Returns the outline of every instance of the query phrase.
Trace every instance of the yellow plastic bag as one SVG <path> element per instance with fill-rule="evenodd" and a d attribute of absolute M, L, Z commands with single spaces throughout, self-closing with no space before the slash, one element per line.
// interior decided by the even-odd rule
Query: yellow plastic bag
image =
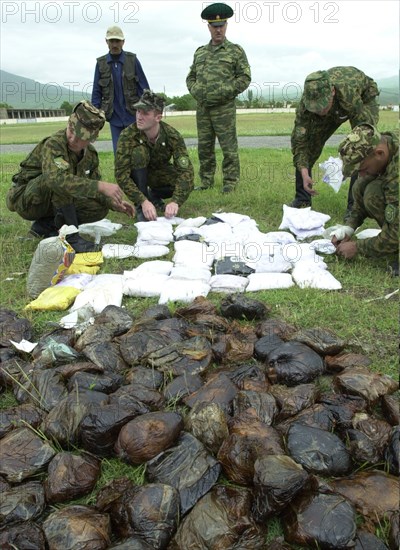
<path fill-rule="evenodd" d="M 80 253 L 76 254 L 73 262 L 66 272 L 66 275 L 76 274 L 80 273 L 97 274 L 100 269 L 100 266 L 103 262 L 103 256 L 101 251 L 97 252 L 92 252 Z"/>
<path fill-rule="evenodd" d="M 38 310 L 59 311 L 67 309 L 75 300 L 76 296 L 81 292 L 81 290 L 73 287 L 61 286 L 56 285 L 45 289 L 35 300 L 34 300 L 25 307 L 26 310 Z"/>
<path fill-rule="evenodd" d="M 98 266 L 76 265 L 72 264 L 68 269 L 65 274 L 66 276 L 74 274 L 85 273 L 94 275 L 97 274 L 100 269 L 100 266 Z"/>

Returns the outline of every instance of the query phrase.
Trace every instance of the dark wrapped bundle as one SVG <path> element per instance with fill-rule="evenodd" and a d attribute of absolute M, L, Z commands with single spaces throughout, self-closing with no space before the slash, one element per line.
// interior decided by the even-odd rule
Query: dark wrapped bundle
<path fill-rule="evenodd" d="M 282 383 L 291 386 L 312 382 L 315 378 L 324 373 L 324 363 L 321 357 L 314 351 L 306 345 L 296 342 L 285 342 L 271 352 L 268 357 L 269 361 L 268 377 L 278 383 Z"/>
<path fill-rule="evenodd" d="M 389 375 L 380 374 L 363 367 L 356 367 L 352 368 L 348 368 L 343 372 L 335 377 L 335 387 L 341 392 L 345 394 L 357 395 L 367 400 L 370 404 L 374 404 L 382 395 L 393 393 L 398 389 L 399 385 L 398 381 L 393 380 Z"/>
<path fill-rule="evenodd" d="M 400 426 L 397 426 L 392 429 L 391 436 L 384 454 L 386 463 L 388 467 L 390 473 L 394 475 L 399 475 L 399 469 L 400 447 Z"/>
<path fill-rule="evenodd" d="M 254 465 L 254 493 L 253 514 L 257 522 L 263 522 L 270 516 L 283 510 L 295 497 L 300 492 L 309 484 L 310 476 L 302 467 L 289 457 L 284 455 L 270 455 L 257 459 Z"/>
<path fill-rule="evenodd" d="M 121 385 L 114 393 L 110 394 L 110 403 L 118 403 L 125 408 L 129 408 L 130 403 L 139 403 L 151 410 L 159 410 L 164 406 L 165 400 L 164 396 L 159 391 L 152 389 L 140 384 Z M 147 411 L 142 411 L 141 414 L 142 414 Z"/>
<path fill-rule="evenodd" d="M 162 385 L 164 381 L 164 375 L 155 369 L 142 366 L 138 366 L 130 369 L 127 373 L 125 377 L 127 384 L 131 385 L 140 384 L 150 389 L 154 390 L 159 389 Z"/>
<path fill-rule="evenodd" d="M 338 436 L 327 431 L 314 427 L 307 426 L 299 423 L 294 423 L 289 427 L 287 438 L 287 444 L 290 455 L 309 472 L 333 476 L 344 475 L 351 469 L 351 461 L 349 453 L 345 446 Z"/>
<path fill-rule="evenodd" d="M 132 420 L 123 426 L 119 434 L 115 447 L 115 451 L 120 458 L 134 464 L 141 464 L 153 458 L 160 453 L 173 445 L 183 429 L 183 422 L 182 418 L 179 414 L 172 412 L 155 412 L 142 415 Z"/>
<path fill-rule="evenodd" d="M 33 522 L 29 521 L 25 521 L 22 523 L 5 528 L 0 531 L 0 547 L 4 550 L 11 550 L 15 549 L 22 550 L 46 550 L 46 543 L 44 533 L 40 526 Z"/>
<path fill-rule="evenodd" d="M 215 261 L 214 266 L 214 271 L 216 275 L 220 275 L 225 274 L 232 275 L 247 276 L 250 274 L 255 272 L 255 270 L 247 265 L 244 261 L 240 261 L 230 256 L 228 256 Z"/>
<path fill-rule="evenodd" d="M 397 510 L 397 512 L 392 514 L 390 518 L 389 542 L 390 550 L 398 550 L 400 543 L 400 532 L 399 528 L 400 522 L 400 514 Z"/>
<path fill-rule="evenodd" d="M 184 402 L 188 407 L 193 408 L 198 403 L 215 403 L 221 406 L 225 411 L 230 412 L 231 404 L 238 391 L 237 387 L 230 380 L 225 374 L 218 374 L 212 378 L 201 388 L 183 399 Z"/>
<path fill-rule="evenodd" d="M 180 506 L 181 514 L 185 514 L 204 494 L 210 490 L 217 481 L 221 470 L 219 463 L 208 453 L 202 443 L 189 433 L 183 433 L 180 437 L 175 446 L 160 454 L 147 464 L 147 473 L 150 480 L 161 483 L 167 483 L 178 490 L 180 498 Z"/>
<path fill-rule="evenodd" d="M 34 405 L 30 404 L 24 404 L 12 408 L 0 410 L 0 438 L 4 437 L 8 433 L 13 430 L 28 424 L 33 428 L 37 428 L 40 424 L 45 415 L 43 411 Z"/>
<path fill-rule="evenodd" d="M 227 416 L 224 410 L 216 403 L 198 403 L 189 413 L 186 422 L 186 429 L 191 432 L 193 436 L 200 440 L 210 452 L 216 455 L 223 441 L 227 438 L 229 434 L 227 422 Z"/>
<path fill-rule="evenodd" d="M 251 514 L 251 493 L 248 489 L 223 486 L 216 486 L 202 498 L 181 522 L 175 536 L 169 545 L 168 550 L 186 550 L 193 548 L 200 550 L 216 549 L 237 550 L 265 550 L 265 533 L 255 524 Z"/>
<path fill-rule="evenodd" d="M 356 413 L 365 411 L 368 403 L 360 397 L 350 395 L 334 394 L 325 394 L 318 400 L 331 411 L 335 419 L 338 430 L 344 430 L 353 426 L 353 419 Z"/>
<path fill-rule="evenodd" d="M 252 358 L 254 351 L 254 344 L 242 335 L 230 334 L 222 334 L 218 335 L 213 339 L 212 350 L 215 360 L 216 361 L 225 365 L 230 365 L 233 363 L 240 363 L 248 360 Z"/>
<path fill-rule="evenodd" d="M 17 483 L 42 471 L 55 454 L 54 449 L 45 441 L 28 428 L 19 428 L 12 431 L 1 440 L 0 451 L 0 474 L 4 475 L 7 480 L 13 483 Z"/>
<path fill-rule="evenodd" d="M 359 531 L 355 540 L 354 550 L 388 550 L 388 547 L 384 544 L 382 540 L 377 538 L 376 536 L 371 533 Z"/>
<path fill-rule="evenodd" d="M 285 342 L 277 335 L 272 333 L 262 337 L 254 343 L 254 357 L 260 361 L 268 362 L 270 353 Z"/>
<path fill-rule="evenodd" d="M 163 394 L 167 400 L 175 400 L 175 399 L 179 401 L 183 398 L 198 390 L 203 386 L 203 382 L 200 376 L 195 374 L 183 374 L 183 375 L 176 377 L 173 381 L 166 385 Z"/>
<path fill-rule="evenodd" d="M 308 548 L 320 548 L 324 550 L 343 550 L 354 546 L 354 540 L 356 533 L 356 515 L 355 511 L 349 502 L 341 496 L 336 494 L 313 494 L 307 493 L 293 503 L 289 504 L 284 515 L 284 529 L 286 534 L 285 539 L 289 542 L 302 545 Z"/>
<path fill-rule="evenodd" d="M 10 341 L 19 342 L 24 339 L 27 340 L 31 340 L 32 330 L 31 324 L 28 319 L 19 317 L 14 311 L 2 308 L 0 310 L 0 346 L 7 348 L 11 347 Z"/>
<path fill-rule="evenodd" d="M 325 431 L 333 431 L 336 425 L 335 419 L 333 414 L 325 405 L 317 403 L 303 410 L 296 415 L 283 421 L 275 426 L 281 433 L 286 434 L 292 424 L 300 424 L 319 428 Z"/>
<path fill-rule="evenodd" d="M 319 395 L 319 390 L 315 384 L 302 384 L 289 388 L 284 385 L 275 384 L 271 386 L 269 391 L 275 398 L 279 408 L 279 411 L 277 420 L 282 421 L 297 414 L 302 410 L 307 408 L 314 404 Z"/>
<path fill-rule="evenodd" d="M 245 319 L 251 321 L 265 319 L 271 311 L 263 302 L 240 295 L 229 295 L 221 301 L 220 307 L 221 315 L 227 318 L 237 319 L 241 320 Z"/>
<path fill-rule="evenodd" d="M 24 521 L 34 520 L 40 516 L 44 510 L 45 506 L 45 500 L 43 487 L 40 482 L 31 481 L 26 483 L 9 488 L 2 492 L 0 503 L 0 525 L 8 525 Z"/>
<path fill-rule="evenodd" d="M 243 390 L 238 392 L 233 402 L 233 412 L 235 416 L 240 414 L 250 408 L 254 410 L 258 419 L 267 425 L 272 425 L 278 412 L 277 402 L 271 393 L 246 390 Z"/>
<path fill-rule="evenodd" d="M 266 336 L 270 336 L 275 335 L 279 337 L 285 341 L 289 340 L 291 335 L 297 331 L 296 327 L 286 322 L 281 319 L 274 318 L 270 318 L 260 322 L 256 328 L 256 333 L 259 338 Z"/>
<path fill-rule="evenodd" d="M 117 373 L 123 373 L 128 367 L 128 366 L 121 354 L 119 344 L 116 342 L 100 342 L 102 341 L 85 346 L 82 353 L 83 353 L 85 357 L 97 365 L 101 367 L 106 371 Z"/>
<path fill-rule="evenodd" d="M 346 342 L 340 338 L 332 331 L 325 328 L 313 328 L 309 329 L 301 329 L 290 336 L 290 340 L 297 341 L 309 346 L 318 353 L 322 355 L 337 355 L 344 349 Z"/>
<path fill-rule="evenodd" d="M 400 423 L 399 399 L 398 395 L 384 395 L 381 400 L 382 409 L 385 419 L 393 426 L 399 425 Z"/>
<path fill-rule="evenodd" d="M 43 524 L 43 527 L 48 545 L 50 550 L 74 550 L 78 549 L 91 550 L 104 550 L 109 549 L 111 533 L 109 516 L 106 514 L 100 514 L 95 510 L 87 506 L 83 506 L 75 505 L 62 508 L 50 514 Z"/>
<path fill-rule="evenodd" d="M 71 376 L 68 382 L 68 388 L 70 392 L 74 389 L 83 390 L 93 390 L 107 394 L 115 392 L 122 383 L 124 377 L 113 372 L 105 372 L 101 374 L 97 373 L 83 372 L 77 372 Z"/>
<path fill-rule="evenodd" d="M 103 310 L 95 319 L 94 326 L 98 326 L 102 325 L 107 327 L 107 329 L 111 331 L 113 337 L 122 335 L 128 331 L 131 327 L 133 323 L 133 318 L 131 314 L 124 308 L 113 305 L 107 305 Z"/>

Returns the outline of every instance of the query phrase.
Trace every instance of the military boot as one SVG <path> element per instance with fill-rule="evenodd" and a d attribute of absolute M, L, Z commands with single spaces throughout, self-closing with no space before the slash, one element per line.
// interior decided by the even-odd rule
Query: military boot
<path fill-rule="evenodd" d="M 79 222 L 75 206 L 73 204 L 69 204 L 58 209 L 55 218 L 55 225 L 60 228 L 63 224 L 69 225 L 73 225 L 78 228 Z M 66 236 L 66 240 L 77 253 L 92 252 L 98 251 L 99 247 L 94 243 L 81 237 L 78 232 L 75 232 Z"/>
<path fill-rule="evenodd" d="M 357 180 L 358 174 L 356 173 L 351 176 L 348 194 L 347 202 L 347 206 L 343 219 L 344 223 L 348 223 L 347 222 L 351 216 L 351 214 L 354 202 L 353 194 L 352 192 L 353 186 L 356 180 Z"/>
<path fill-rule="evenodd" d="M 55 225 L 53 217 L 46 217 L 44 218 L 40 218 L 32 223 L 31 227 L 28 233 L 30 235 L 37 238 L 44 238 L 53 237 L 58 235 L 58 231 Z"/>
<path fill-rule="evenodd" d="M 295 176 L 295 197 L 293 201 L 289 205 L 290 207 L 295 208 L 303 208 L 308 207 L 312 205 L 311 199 L 311 195 L 306 192 L 303 185 L 303 179 L 299 170 L 296 169 Z M 310 178 L 311 176 L 311 170 L 310 173 Z"/>

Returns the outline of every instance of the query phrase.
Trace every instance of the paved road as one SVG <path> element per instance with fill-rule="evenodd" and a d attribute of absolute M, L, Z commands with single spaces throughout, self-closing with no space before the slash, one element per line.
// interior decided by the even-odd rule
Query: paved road
<path fill-rule="evenodd" d="M 249 137 L 239 137 L 239 145 L 243 148 L 272 148 L 277 149 L 286 148 L 290 148 L 290 136 L 259 136 Z M 21 153 L 29 153 L 36 144 L 11 144 L 9 145 L 0 145 L 0 154 Z M 98 152 L 108 152 L 112 151 L 112 141 L 99 141 L 94 144 Z M 334 146 L 338 145 L 344 138 L 344 135 L 334 135 L 327 141 L 327 145 Z M 197 138 L 188 138 L 184 140 L 188 148 L 192 148 L 197 146 Z"/>

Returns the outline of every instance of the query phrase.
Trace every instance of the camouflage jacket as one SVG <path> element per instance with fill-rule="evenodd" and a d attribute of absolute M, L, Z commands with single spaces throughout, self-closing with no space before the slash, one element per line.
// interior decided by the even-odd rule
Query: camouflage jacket
<path fill-rule="evenodd" d="M 77 155 L 68 148 L 67 143 L 66 130 L 64 129 L 42 140 L 20 164 L 20 171 L 12 177 L 13 183 L 19 186 L 26 186 L 30 180 L 42 175 L 51 183 L 52 187 L 62 190 L 67 188 L 70 195 L 77 198 L 86 197 L 104 201 L 104 196 L 98 192 L 98 182 L 101 177 L 99 169 L 99 162 L 97 153 L 93 146 L 89 144 L 80 160 Z"/>
<path fill-rule="evenodd" d="M 384 173 L 373 180 L 381 182 L 384 200 L 381 205 L 383 225 L 381 226 L 382 231 L 375 237 L 357 241 L 357 252 L 366 256 L 383 256 L 398 253 L 399 245 L 399 215 L 398 211 L 399 199 L 399 137 L 394 132 L 381 133 L 387 137 L 390 157 L 390 160 Z M 361 225 L 368 216 L 363 204 L 355 200 L 352 210 L 350 218 L 346 224 L 355 229 Z M 354 185 L 362 185 L 364 179 L 366 186 L 371 181 L 371 177 L 359 178 Z"/>
<path fill-rule="evenodd" d="M 187 87 L 193 97 L 201 104 L 207 107 L 212 107 L 224 104 L 235 99 L 237 95 L 246 90 L 250 83 L 251 79 L 251 70 L 245 53 L 242 47 L 232 43 L 225 39 L 221 45 L 212 47 L 211 42 L 204 46 L 199 47 L 195 52 L 192 66 L 186 80 Z"/>
<path fill-rule="evenodd" d="M 314 151 L 316 144 L 322 148 L 326 139 L 331 136 L 340 125 L 348 120 L 352 128 L 363 122 L 367 122 L 373 125 L 377 124 L 379 114 L 378 105 L 375 99 L 379 94 L 376 82 L 355 67 L 335 67 L 327 70 L 335 90 L 334 103 L 326 116 L 320 116 L 306 110 L 302 97 L 297 108 L 294 126 L 291 137 L 291 142 L 294 166 L 298 169 L 311 167 L 310 159 L 315 158 Z"/>
<path fill-rule="evenodd" d="M 177 130 L 161 120 L 160 125 L 160 133 L 155 145 L 149 142 L 145 133 L 137 128 L 135 123 L 121 132 L 118 143 L 115 164 L 115 173 L 116 181 L 124 191 L 128 198 L 136 204 L 140 204 L 147 199 L 137 187 L 131 177 L 131 169 L 147 167 L 149 171 L 162 171 L 163 167 L 172 165 L 177 173 L 177 179 L 170 183 L 175 187 L 171 201 L 181 205 L 186 201 L 194 186 L 194 172 L 184 140 Z"/>

